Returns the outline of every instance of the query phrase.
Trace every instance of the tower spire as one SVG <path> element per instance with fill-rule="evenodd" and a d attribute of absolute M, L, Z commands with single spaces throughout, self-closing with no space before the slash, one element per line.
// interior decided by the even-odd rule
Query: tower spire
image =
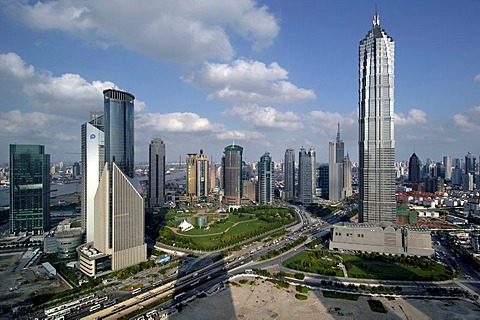
<path fill-rule="evenodd" d="M 377 4 L 375 4 L 375 10 L 373 20 L 373 26 L 379 26 L 380 24 L 380 20 L 379 16 L 377 12 Z"/>

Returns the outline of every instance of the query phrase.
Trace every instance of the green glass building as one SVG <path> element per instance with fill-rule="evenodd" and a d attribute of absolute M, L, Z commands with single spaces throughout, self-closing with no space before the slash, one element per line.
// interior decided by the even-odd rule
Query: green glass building
<path fill-rule="evenodd" d="M 49 172 L 50 160 L 50 155 L 44 153 L 44 146 L 40 145 L 24 145 L 10 144 L 10 232 L 13 234 L 28 233 L 33 234 L 41 234 L 49 229 L 50 207 L 50 176 Z"/>

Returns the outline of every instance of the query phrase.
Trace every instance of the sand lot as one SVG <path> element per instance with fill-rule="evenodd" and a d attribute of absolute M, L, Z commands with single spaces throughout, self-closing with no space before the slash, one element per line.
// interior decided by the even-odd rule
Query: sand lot
<path fill-rule="evenodd" d="M 307 293 L 309 299 L 301 301 L 295 298 L 296 289 L 292 285 L 287 289 L 278 288 L 273 284 L 259 279 L 255 280 L 255 285 L 250 285 L 252 278 L 248 278 L 248 283 L 240 285 L 231 285 L 222 291 L 213 296 L 196 300 L 191 303 L 180 312 L 169 316 L 169 319 L 252 319 L 299 319 L 303 320 L 314 319 L 436 319 L 461 320 L 480 319 L 480 306 L 469 302 L 458 300 L 453 301 L 405 299 L 397 299 L 389 301 L 385 298 L 360 297 L 358 301 L 324 298 L 321 291 L 311 291 Z M 367 302 L 368 299 L 380 300 L 388 311 L 387 314 L 372 312 Z M 239 277 L 232 281 L 238 283 Z"/>

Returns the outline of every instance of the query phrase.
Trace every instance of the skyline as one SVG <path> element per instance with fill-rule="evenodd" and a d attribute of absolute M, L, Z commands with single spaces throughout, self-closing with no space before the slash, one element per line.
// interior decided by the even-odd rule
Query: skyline
<path fill-rule="evenodd" d="M 335 139 L 337 123 L 341 125 L 345 151 L 353 161 L 358 161 L 358 43 L 371 27 L 375 1 L 331 3 L 305 1 L 299 6 L 287 1 L 154 2 L 105 4 L 89 1 L 57 1 L 33 5 L 5 0 L 0 11 L 0 24 L 4 34 L 0 46 L 0 92 L 3 98 L 0 120 L 0 148 L 4 151 L 0 162 L 8 162 L 8 144 L 42 144 L 54 161 L 80 161 L 80 125 L 90 120 L 89 112 L 103 110 L 102 90 L 115 87 L 135 94 L 135 158 L 138 163 L 148 160 L 148 144 L 154 138 L 165 140 L 167 161 L 174 161 L 202 148 L 212 162 L 219 162 L 224 148 L 234 142 L 244 148 L 244 159 L 254 163 L 268 150 L 275 162 L 282 161 L 286 148 L 315 148 L 318 162 L 328 163 L 328 142 Z M 395 123 L 396 161 L 407 160 L 414 151 L 424 164 L 429 157 L 439 162 L 444 155 L 463 158 L 468 151 L 479 157 L 480 147 L 470 143 L 480 136 L 480 43 L 471 40 L 470 34 L 480 30 L 480 24 L 476 16 L 480 8 L 480 2 L 463 0 L 458 2 L 438 1 L 434 3 L 406 1 L 401 3 L 378 2 L 380 24 L 396 42 Z M 127 12 L 130 23 L 125 22 Z"/>

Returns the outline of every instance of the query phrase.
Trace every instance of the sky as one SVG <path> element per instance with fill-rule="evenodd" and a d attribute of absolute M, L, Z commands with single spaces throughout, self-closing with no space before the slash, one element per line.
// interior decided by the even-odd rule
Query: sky
<path fill-rule="evenodd" d="M 135 162 L 148 161 L 148 143 L 155 137 L 165 140 L 167 161 L 184 161 L 187 154 L 203 151 L 214 162 L 220 161 L 224 148 L 233 143 L 244 147 L 244 161 L 256 162 L 267 151 L 275 161 L 283 161 L 285 149 L 315 148 L 318 163 L 328 162 L 328 142 L 335 140 L 338 122 L 351 160 L 358 161 L 358 44 L 371 27 L 376 3 L 382 28 L 395 40 L 395 140 L 397 161 L 407 160 L 414 151 L 424 163 L 428 157 L 439 162 L 444 155 L 463 158 L 468 151 L 480 156 L 480 0 L 373 1 L 205 0 L 108 0 L 74 0 L 42 1 L 0 0 L 0 162 L 8 162 L 9 144 L 43 144 L 52 161 L 80 161 L 80 126 L 89 120 L 90 111 L 103 111 L 102 90 L 115 88 L 135 94 Z"/>

